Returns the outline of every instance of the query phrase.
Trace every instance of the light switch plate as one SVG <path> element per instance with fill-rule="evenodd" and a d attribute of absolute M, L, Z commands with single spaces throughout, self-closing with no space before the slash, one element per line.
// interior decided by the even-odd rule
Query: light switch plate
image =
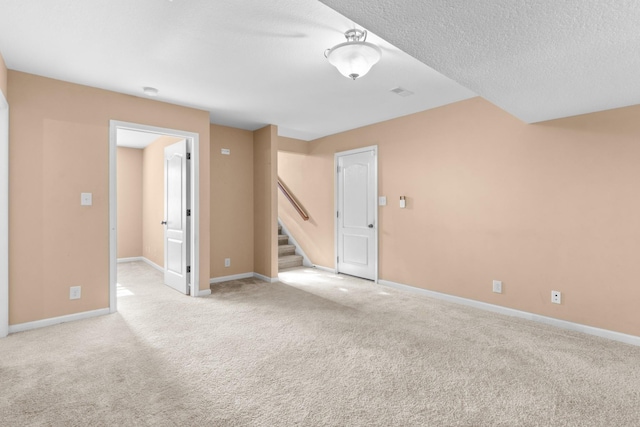
<path fill-rule="evenodd" d="M 92 193 L 81 193 L 81 205 L 84 206 L 91 206 L 92 204 Z"/>
<path fill-rule="evenodd" d="M 379 199 L 379 206 L 386 206 L 387 204 L 387 200 L 386 196 L 380 196 Z"/>

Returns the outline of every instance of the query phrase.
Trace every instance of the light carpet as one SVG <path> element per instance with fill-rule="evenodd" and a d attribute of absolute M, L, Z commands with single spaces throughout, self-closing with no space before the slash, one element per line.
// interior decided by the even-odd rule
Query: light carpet
<path fill-rule="evenodd" d="M 561 426 L 640 426 L 640 348 L 392 289 L 346 276 L 339 276 L 312 269 L 299 269 L 280 273 L 281 283 L 270 284 L 251 279 L 212 285 L 213 295 L 201 299 L 183 296 L 163 285 L 161 274 L 142 263 L 119 264 L 119 313 L 15 334 L 0 340 L 0 426 Z"/>

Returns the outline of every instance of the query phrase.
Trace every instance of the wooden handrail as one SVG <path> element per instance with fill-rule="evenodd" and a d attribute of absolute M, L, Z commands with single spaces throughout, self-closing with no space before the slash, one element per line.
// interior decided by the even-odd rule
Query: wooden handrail
<path fill-rule="evenodd" d="M 279 178 L 278 179 L 277 183 L 279 188 L 282 192 L 283 194 L 289 201 L 294 208 L 302 218 L 304 221 L 308 221 L 309 217 L 306 213 L 293 197 L 282 183 Z"/>

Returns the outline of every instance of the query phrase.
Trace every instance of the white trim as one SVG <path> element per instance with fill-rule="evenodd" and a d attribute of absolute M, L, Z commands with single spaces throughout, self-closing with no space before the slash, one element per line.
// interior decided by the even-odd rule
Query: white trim
<path fill-rule="evenodd" d="M 278 216 L 278 223 L 282 228 L 285 233 L 291 241 L 296 247 L 295 254 L 303 256 L 303 266 L 308 267 L 312 267 L 313 265 L 308 257 L 291 233 Z"/>
<path fill-rule="evenodd" d="M 117 259 L 117 263 L 143 262 L 147 264 L 162 273 L 164 273 L 164 268 L 145 257 L 131 257 L 127 258 L 119 258 Z"/>
<path fill-rule="evenodd" d="M 117 266 L 117 164 L 117 129 L 125 129 L 178 137 L 191 141 L 192 161 L 190 169 L 191 184 L 190 188 L 191 194 L 190 204 L 192 209 L 190 233 L 190 240 L 191 250 L 189 262 L 191 266 L 190 289 L 191 296 L 195 297 L 199 296 L 199 212 L 199 134 L 185 131 L 114 120 L 110 120 L 109 127 L 109 205 L 110 257 L 110 308 L 111 312 L 117 311 Z M 155 268 L 160 267 L 146 259 L 142 259 Z"/>
<path fill-rule="evenodd" d="M 254 272 L 253 275 L 253 277 L 271 283 L 275 283 L 279 282 L 279 278 L 277 277 L 271 278 Z"/>
<path fill-rule="evenodd" d="M 314 268 L 324 271 L 332 273 L 337 273 L 336 269 L 328 267 L 317 265 L 313 265 Z"/>
<path fill-rule="evenodd" d="M 10 333 L 16 333 L 59 324 L 74 321 L 105 315 L 110 313 L 110 309 L 108 308 L 101 309 L 90 311 L 71 314 L 58 317 L 44 319 L 35 321 L 12 325 L 8 328 Z"/>
<path fill-rule="evenodd" d="M 374 259 L 374 283 L 378 283 L 379 273 L 379 226 L 378 213 L 379 209 L 378 202 L 378 145 L 364 147 L 340 152 L 334 154 L 333 176 L 334 178 L 334 212 L 337 212 L 339 204 L 338 195 L 339 189 L 337 175 L 337 169 L 339 162 L 339 157 L 370 151 L 374 151 L 375 159 L 374 167 L 375 181 L 375 186 L 374 190 L 375 198 L 374 222 L 375 226 Z M 338 219 L 336 215 L 333 215 L 334 219 L 334 272 L 339 273 L 337 258 L 338 256 Z"/>
<path fill-rule="evenodd" d="M 164 268 L 145 257 L 142 257 L 141 261 L 142 261 L 155 269 L 162 273 L 164 273 Z"/>
<path fill-rule="evenodd" d="M 210 284 L 214 284 L 233 280 L 245 279 L 248 278 L 253 278 L 255 273 L 251 272 L 247 273 L 244 273 L 232 275 L 216 277 L 217 278 L 210 278 Z"/>
<path fill-rule="evenodd" d="M 524 319 L 541 323 L 572 331 L 580 332 L 636 346 L 640 346 L 640 337 L 594 327 L 532 313 L 509 308 L 474 300 L 411 286 L 381 279 L 378 283 L 382 285 L 410 292 L 419 294 L 454 303 L 468 306 L 483 310 Z"/>
<path fill-rule="evenodd" d="M 117 257 L 117 162 L 117 127 L 114 121 L 110 121 L 109 134 L 109 309 L 111 313 L 117 312 L 117 265 L 116 261 Z"/>
<path fill-rule="evenodd" d="M 3 94 L 0 90 L 0 338 L 6 337 L 9 332 L 9 105 Z"/>
<path fill-rule="evenodd" d="M 211 289 L 208 289 L 204 290 L 199 290 L 197 297 L 203 297 L 211 295 Z"/>
<path fill-rule="evenodd" d="M 131 262 L 144 261 L 144 257 L 128 257 L 126 258 L 117 258 L 117 263 L 127 263 Z"/>

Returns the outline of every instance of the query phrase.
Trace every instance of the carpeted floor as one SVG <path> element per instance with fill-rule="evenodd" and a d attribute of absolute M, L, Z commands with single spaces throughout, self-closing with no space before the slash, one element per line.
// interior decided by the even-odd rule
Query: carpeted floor
<path fill-rule="evenodd" d="M 161 274 L 140 262 L 119 265 L 119 313 L 11 335 L 0 341 L 0 426 L 503 426 L 640 426 L 640 348 L 411 294 L 348 277 L 329 274 L 312 269 L 299 269 L 281 273 L 281 283 L 269 284 L 255 280 L 241 280 L 212 286 L 213 294 L 205 298 L 185 297 L 162 285 Z"/>

